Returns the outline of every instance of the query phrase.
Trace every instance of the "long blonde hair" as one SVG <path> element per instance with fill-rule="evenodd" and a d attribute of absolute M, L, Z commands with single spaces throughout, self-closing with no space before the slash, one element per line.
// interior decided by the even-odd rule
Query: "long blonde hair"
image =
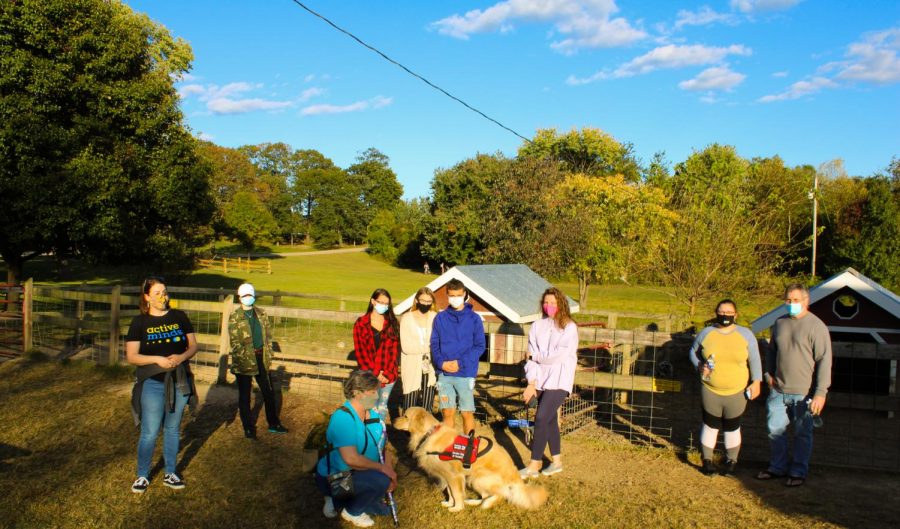
<path fill-rule="evenodd" d="M 435 294 L 430 288 L 426 287 L 422 287 L 416 292 L 413 305 L 412 310 L 414 310 L 418 301 L 418 297 L 423 294 L 427 295 L 431 298 L 432 302 L 431 307 L 429 310 L 431 312 L 437 312 L 437 308 Z"/>

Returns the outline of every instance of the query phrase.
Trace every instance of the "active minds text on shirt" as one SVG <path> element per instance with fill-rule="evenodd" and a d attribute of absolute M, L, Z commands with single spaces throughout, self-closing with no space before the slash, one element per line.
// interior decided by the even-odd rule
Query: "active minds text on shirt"
<path fill-rule="evenodd" d="M 192 324 L 184 313 L 176 309 L 172 309 L 162 316 L 140 315 L 135 317 L 130 326 L 126 341 L 141 341 L 139 354 L 165 356 L 180 353 L 187 348 L 187 335 L 194 332 Z"/>

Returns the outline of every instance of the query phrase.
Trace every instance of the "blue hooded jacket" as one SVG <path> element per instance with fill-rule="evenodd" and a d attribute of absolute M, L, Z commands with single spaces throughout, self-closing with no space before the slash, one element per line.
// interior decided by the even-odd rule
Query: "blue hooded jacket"
<path fill-rule="evenodd" d="M 483 323 L 480 316 L 474 312 L 472 305 L 467 303 L 462 310 L 456 310 L 450 307 L 439 313 L 435 318 L 430 342 L 432 358 L 434 362 L 437 373 L 445 376 L 460 377 L 476 377 L 478 370 L 478 361 L 485 350 L 485 337 Z M 445 361 L 457 360 L 459 365 L 459 371 L 452 373 L 445 372 L 440 368 Z"/>

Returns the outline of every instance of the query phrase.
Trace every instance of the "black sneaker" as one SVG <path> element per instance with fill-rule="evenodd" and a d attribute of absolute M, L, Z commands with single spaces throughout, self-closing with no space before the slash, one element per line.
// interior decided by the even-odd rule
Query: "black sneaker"
<path fill-rule="evenodd" d="M 256 433 L 255 429 L 251 428 L 245 428 L 244 430 L 244 434 L 246 438 L 251 439 L 256 439 Z"/>
<path fill-rule="evenodd" d="M 138 477 L 134 482 L 131 488 L 132 492 L 135 493 L 141 494 L 145 492 L 149 486 L 149 480 L 145 477 Z"/>
<path fill-rule="evenodd" d="M 722 475 L 734 475 L 737 463 L 737 460 L 727 460 L 722 470 Z"/>
<path fill-rule="evenodd" d="M 716 468 L 712 460 L 707 459 L 703 459 L 702 462 L 701 472 L 706 475 L 710 476 L 716 473 Z"/>
<path fill-rule="evenodd" d="M 169 473 L 171 474 L 166 474 L 163 480 L 164 485 L 174 489 L 181 489 L 185 488 L 185 483 L 178 475 L 174 473 Z"/>
<path fill-rule="evenodd" d="M 284 434 L 288 433 L 288 431 L 281 423 L 274 425 L 268 427 L 268 432 L 271 433 Z"/>

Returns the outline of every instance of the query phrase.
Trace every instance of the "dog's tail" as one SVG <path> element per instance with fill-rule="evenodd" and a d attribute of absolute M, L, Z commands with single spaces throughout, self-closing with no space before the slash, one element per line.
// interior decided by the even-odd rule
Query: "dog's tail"
<path fill-rule="evenodd" d="M 516 506 L 527 509 L 536 509 L 545 503 L 548 497 L 548 493 L 544 487 L 535 485 L 526 485 L 523 481 L 516 484 L 507 486 L 507 493 L 506 498 L 508 502 Z"/>

